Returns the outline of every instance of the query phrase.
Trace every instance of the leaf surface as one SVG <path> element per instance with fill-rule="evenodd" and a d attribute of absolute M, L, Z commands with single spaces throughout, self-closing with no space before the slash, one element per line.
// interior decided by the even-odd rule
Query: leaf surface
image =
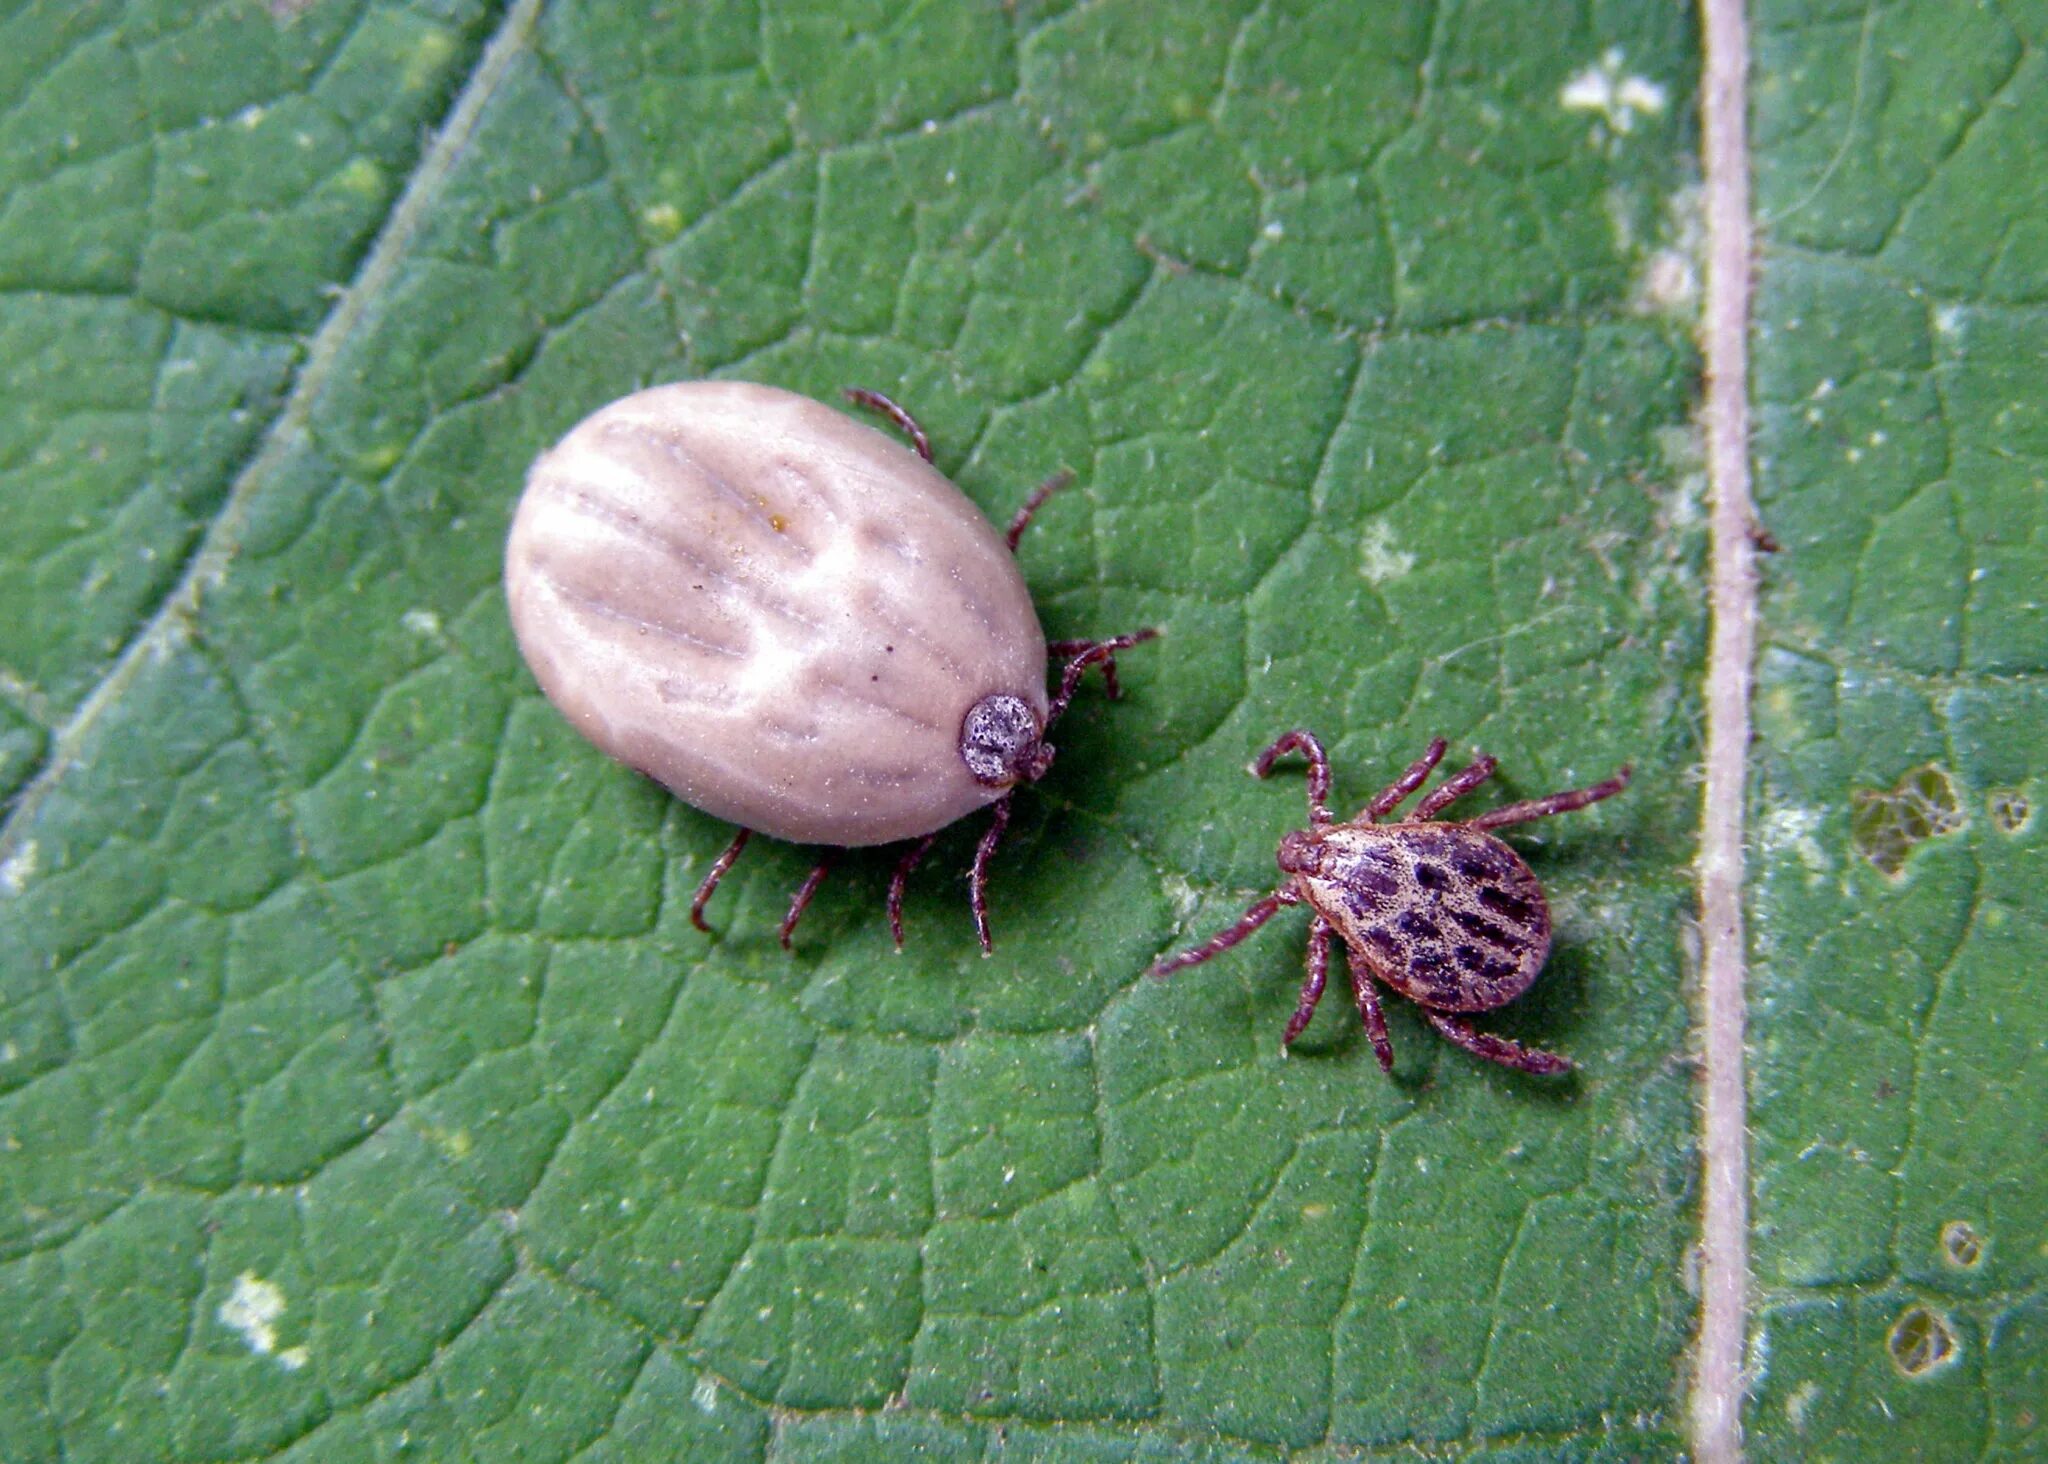
<path fill-rule="evenodd" d="M 1766 559 L 1757 699 L 1756 964 L 1752 978 L 1755 1348 L 1761 1371 L 1749 1421 L 1759 1457 L 2035 1457 L 2048 1442 L 2048 1180 L 2039 1161 L 2048 1093 L 2048 1022 L 2039 999 L 2039 955 L 2048 925 L 2040 774 L 2048 748 L 2048 619 L 2040 589 L 2048 536 L 2048 418 L 2040 385 L 2048 348 L 2048 233 L 2039 160 L 2048 144 L 2048 18 L 2038 6 L 1870 8 L 1776 0 L 1759 7 L 1756 110 L 1762 255 L 1754 370 L 1760 510 L 1784 552 Z"/>
<path fill-rule="evenodd" d="M 0 259 L 8 378 L 0 762 L 12 800 L 0 846 L 0 1435 L 20 1458 L 795 1457 L 1233 1457 L 1287 1448 L 1426 1446 L 1482 1457 L 1644 1457 L 1680 1448 L 1694 1190 L 1686 999 L 1704 607 L 1691 322 L 1692 31 L 1684 11 L 1599 5 L 553 6 L 276 2 L 187 8 L 108 4 L 15 13 Z M 703 375 L 889 390 L 925 420 L 946 470 L 998 520 L 1052 468 L 1076 470 L 1020 554 L 1052 637 L 1162 628 L 1122 660 L 1123 703 L 1085 692 L 995 868 L 996 959 L 975 950 L 959 875 L 978 828 L 954 829 L 914 880 L 901 959 L 880 916 L 888 853 L 845 859 L 785 956 L 772 931 L 810 853 L 759 842 L 720 892 L 713 939 L 689 928 L 688 895 L 731 832 L 602 759 L 541 699 L 511 644 L 497 570 L 525 464 L 586 411 L 642 383 Z M 1535 992 L 1480 1024 L 1572 1055 L 1576 1077 L 1538 1081 L 1473 1062 L 1394 1002 L 1395 1075 L 1384 1078 L 1340 995 L 1284 1059 L 1303 919 L 1167 984 L 1141 974 L 1270 887 L 1276 838 L 1301 820 L 1299 775 L 1247 778 L 1248 758 L 1288 726 L 1320 731 L 1355 807 L 1437 735 L 1503 759 L 1478 808 L 1637 769 L 1626 798 L 1515 835 L 1551 893 L 1558 945 Z"/>

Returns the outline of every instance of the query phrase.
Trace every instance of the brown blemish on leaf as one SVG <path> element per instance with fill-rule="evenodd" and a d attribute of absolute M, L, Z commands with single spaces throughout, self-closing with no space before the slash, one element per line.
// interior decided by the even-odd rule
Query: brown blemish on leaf
<path fill-rule="evenodd" d="M 1952 1363 L 1959 1353 L 1959 1342 L 1948 1320 L 1939 1313 L 1925 1306 L 1916 1304 L 1907 1308 L 1893 1324 L 1887 1335 L 1886 1346 L 1894 1366 L 1907 1378 L 1917 1378 Z"/>
<path fill-rule="evenodd" d="M 1981 1262 L 1984 1245 L 1983 1237 L 1967 1221 L 1953 1220 L 1942 1227 L 1940 1238 L 1943 1254 L 1948 1263 L 1960 1269 L 1972 1269 Z"/>
<path fill-rule="evenodd" d="M 1960 806 L 1954 782 L 1946 770 L 1932 763 L 1908 770 L 1891 790 L 1857 789 L 1852 795 L 1851 839 L 1858 852 L 1883 874 L 1895 877 L 1900 873 L 1911 850 L 1926 839 L 1959 831 L 1967 822 Z"/>
<path fill-rule="evenodd" d="M 2029 799 L 2022 788 L 1994 790 L 1987 795 L 1987 812 L 1994 826 L 2004 833 L 2015 834 L 2023 830 L 2030 821 L 2032 811 Z"/>

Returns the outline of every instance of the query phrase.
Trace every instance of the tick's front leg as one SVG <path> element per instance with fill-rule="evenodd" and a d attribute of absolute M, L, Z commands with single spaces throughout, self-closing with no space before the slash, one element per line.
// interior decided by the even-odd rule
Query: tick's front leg
<path fill-rule="evenodd" d="M 1306 974 L 1298 1005 L 1283 1033 L 1283 1049 L 1290 1047 L 1309 1023 L 1325 990 L 1332 932 L 1330 924 L 1318 914 L 1312 921 L 1307 945 Z"/>

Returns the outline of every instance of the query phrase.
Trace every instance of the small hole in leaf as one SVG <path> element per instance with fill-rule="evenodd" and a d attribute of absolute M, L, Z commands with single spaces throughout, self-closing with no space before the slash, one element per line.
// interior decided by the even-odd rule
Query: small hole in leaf
<path fill-rule="evenodd" d="M 1937 765 L 1929 764 L 1907 771 L 1891 790 L 1858 789 L 1852 794 L 1851 839 L 1858 852 L 1886 876 L 1898 876 L 1912 848 L 1928 839 L 1958 831 L 1966 822 L 1951 775 Z"/>
<path fill-rule="evenodd" d="M 1952 1363 L 1959 1352 L 1959 1343 L 1949 1321 L 1939 1313 L 1921 1305 L 1913 1305 L 1903 1312 L 1893 1324 L 1887 1336 L 1887 1348 L 1893 1363 L 1902 1374 L 1910 1378 L 1919 1377 Z"/>
<path fill-rule="evenodd" d="M 1983 1237 L 1967 1221 L 1955 1220 L 1944 1225 L 1939 1236 L 1944 1257 L 1951 1265 L 1965 1269 L 1974 1268 L 1981 1260 L 1984 1247 Z"/>
<path fill-rule="evenodd" d="M 2030 801 L 2022 789 L 1993 790 L 1987 797 L 1987 811 L 1994 826 L 2004 833 L 2015 834 L 2027 827 L 2031 814 Z"/>

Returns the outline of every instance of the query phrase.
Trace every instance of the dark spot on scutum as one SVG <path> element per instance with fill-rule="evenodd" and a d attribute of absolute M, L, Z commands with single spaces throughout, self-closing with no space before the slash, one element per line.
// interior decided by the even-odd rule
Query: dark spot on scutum
<path fill-rule="evenodd" d="M 1480 888 L 1477 896 L 1479 903 L 1496 914 L 1522 925 L 1533 927 L 1536 923 L 1534 907 L 1526 901 L 1490 886 Z"/>
<path fill-rule="evenodd" d="M 1404 935 L 1414 939 L 1437 941 L 1442 939 L 1442 930 L 1432 921 L 1413 910 L 1402 912 L 1395 922 L 1396 928 Z"/>
<path fill-rule="evenodd" d="M 1450 910 L 1449 916 L 1468 933 L 1495 946 L 1512 951 L 1519 948 L 1522 943 L 1519 939 L 1479 914 L 1463 910 Z"/>
<path fill-rule="evenodd" d="M 1425 890 L 1440 891 L 1446 888 L 1450 882 L 1449 877 L 1440 866 L 1419 860 L 1414 867 L 1414 878 Z"/>
<path fill-rule="evenodd" d="M 1455 981 L 1455 977 L 1450 976 L 1447 970 L 1449 963 L 1444 953 L 1436 949 L 1424 949 L 1411 952 L 1408 961 L 1408 967 L 1411 972 L 1433 985 L 1440 984 L 1446 980 Z"/>
<path fill-rule="evenodd" d="M 1399 882 L 1391 876 L 1375 870 L 1354 867 L 1342 876 L 1342 882 L 1351 889 L 1383 898 L 1395 895 L 1399 889 Z"/>
<path fill-rule="evenodd" d="M 1513 977 L 1517 970 L 1515 963 L 1492 958 L 1471 945 L 1458 945 L 1454 952 L 1458 964 L 1467 971 L 1491 981 L 1505 981 Z"/>
<path fill-rule="evenodd" d="M 1402 959 L 1405 948 L 1383 927 L 1372 927 L 1365 932 L 1364 941 L 1382 960 L 1390 964 L 1397 963 Z"/>
<path fill-rule="evenodd" d="M 1451 840 L 1442 834 L 1411 828 L 1404 836 L 1402 842 L 1409 854 L 1418 860 L 1425 858 L 1445 858 L 1451 851 Z"/>

